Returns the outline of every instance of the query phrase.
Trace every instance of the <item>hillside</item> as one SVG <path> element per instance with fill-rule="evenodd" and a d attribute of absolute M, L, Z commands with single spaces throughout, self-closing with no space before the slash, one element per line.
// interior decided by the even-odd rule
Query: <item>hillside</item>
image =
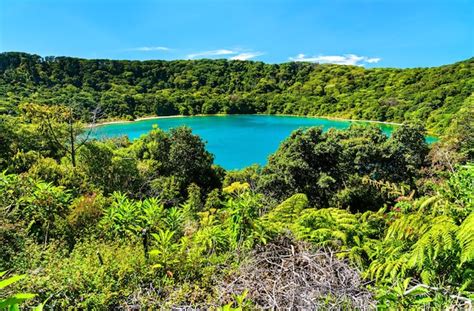
<path fill-rule="evenodd" d="M 99 105 L 104 118 L 134 118 L 146 115 L 237 113 L 258 113 L 312 115 L 400 122 L 420 119 L 431 132 L 441 134 L 459 110 L 468 105 L 467 98 L 474 92 L 474 58 L 442 67 L 403 69 L 383 68 L 367 69 L 363 67 L 305 63 L 266 64 L 261 62 L 217 60 L 139 61 L 91 60 L 67 57 L 43 57 L 24 53 L 9 52 L 0 54 L 0 110 L 14 112 L 19 103 L 29 102 L 55 104 L 75 103 L 86 109 Z"/>
<path fill-rule="evenodd" d="M 40 309 L 129 310 L 378 310 L 463 310 L 472 307 L 474 295 L 474 105 L 472 60 L 437 68 L 415 69 L 376 69 L 303 63 L 268 65 L 261 63 L 223 60 L 134 62 L 41 57 L 25 54 L 5 53 L 0 56 L 1 81 L 0 110 L 0 310 Z M 427 145 L 425 128 L 419 124 L 398 125 L 389 137 L 376 125 L 353 125 L 348 129 L 323 131 L 322 127 L 300 128 L 283 140 L 264 166 L 250 166 L 240 170 L 226 170 L 216 164 L 206 142 L 188 127 L 156 128 L 132 142 L 127 138 L 93 140 L 83 119 L 98 103 L 106 118 L 129 118 L 149 114 L 242 112 L 317 114 L 385 120 L 420 119 L 444 134 L 436 143 Z M 41 103 L 79 105 L 82 110 Z"/>

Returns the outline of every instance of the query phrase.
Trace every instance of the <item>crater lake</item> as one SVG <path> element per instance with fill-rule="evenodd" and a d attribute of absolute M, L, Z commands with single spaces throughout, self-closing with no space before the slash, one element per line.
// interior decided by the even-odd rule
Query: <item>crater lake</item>
<path fill-rule="evenodd" d="M 352 124 L 370 124 L 370 121 L 356 121 L 309 117 L 266 115 L 221 115 L 217 116 L 180 116 L 149 118 L 131 122 L 115 122 L 94 126 L 91 136 L 98 139 L 126 136 L 131 140 L 137 139 L 142 135 L 148 133 L 155 125 L 164 130 L 186 125 L 191 128 L 194 134 L 199 135 L 206 143 L 206 149 L 215 155 L 214 162 L 226 169 L 240 169 L 255 164 L 264 165 L 271 154 L 276 151 L 280 143 L 289 136 L 291 132 L 299 128 L 306 128 L 314 126 L 322 127 L 325 132 L 331 128 L 340 129 L 346 129 Z M 375 123 L 385 134 L 390 135 L 397 125 L 385 123 Z M 428 136 L 427 143 L 434 142 L 436 138 Z"/>

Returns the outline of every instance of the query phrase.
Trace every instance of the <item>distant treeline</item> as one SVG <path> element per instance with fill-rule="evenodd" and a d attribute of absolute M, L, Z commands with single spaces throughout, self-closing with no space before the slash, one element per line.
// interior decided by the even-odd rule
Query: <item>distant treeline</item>
<path fill-rule="evenodd" d="M 146 115 L 241 113 L 290 114 L 327 116 L 397 122 L 421 120 L 428 129 L 436 133 L 442 133 L 459 111 L 469 105 L 467 98 L 474 92 L 474 58 L 453 64 L 439 67 L 404 69 L 383 68 L 367 69 L 362 67 L 296 62 L 277 64 L 248 61 L 210 60 L 144 61 L 92 60 L 67 57 L 43 57 L 24 53 L 9 52 L 0 54 L 0 113 L 15 114 L 20 103 L 28 102 L 52 104 L 77 104 L 82 110 L 82 117 L 89 114 L 85 112 L 99 105 L 103 118 L 120 118 L 131 119 Z"/>

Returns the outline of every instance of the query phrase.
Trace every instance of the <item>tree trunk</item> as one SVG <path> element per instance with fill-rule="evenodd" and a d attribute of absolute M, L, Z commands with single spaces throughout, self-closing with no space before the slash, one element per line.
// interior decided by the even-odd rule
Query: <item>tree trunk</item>
<path fill-rule="evenodd" d="M 69 126 L 70 138 L 70 142 L 71 150 L 70 150 L 72 166 L 75 168 L 76 166 L 76 156 L 75 141 L 73 124 L 72 115 L 70 118 Z"/>

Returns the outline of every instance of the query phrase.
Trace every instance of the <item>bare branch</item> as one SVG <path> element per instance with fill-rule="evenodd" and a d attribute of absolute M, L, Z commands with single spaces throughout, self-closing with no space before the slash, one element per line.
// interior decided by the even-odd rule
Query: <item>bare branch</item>
<path fill-rule="evenodd" d="M 232 301 L 232 296 L 242 293 L 245 289 L 249 289 L 249 297 L 256 305 L 258 309 L 287 310 L 336 310 L 347 309 L 370 310 L 375 309 L 375 302 L 372 293 L 367 290 L 357 270 L 351 267 L 347 263 L 336 258 L 335 253 L 329 250 L 312 250 L 311 245 L 301 242 L 295 242 L 288 238 L 281 238 L 254 251 L 250 260 L 242 265 L 238 273 L 233 280 L 220 281 L 220 290 L 221 296 L 217 301 Z"/>

